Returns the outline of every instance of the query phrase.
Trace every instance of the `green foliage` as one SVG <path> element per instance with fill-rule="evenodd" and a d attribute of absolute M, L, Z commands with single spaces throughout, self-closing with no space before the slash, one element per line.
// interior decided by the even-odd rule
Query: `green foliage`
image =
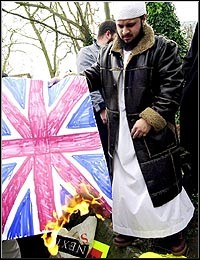
<path fill-rule="evenodd" d="M 87 46 L 92 44 L 93 42 L 93 37 L 92 33 L 89 32 L 87 35 L 87 39 L 85 36 L 85 41 L 83 42 L 83 46 Z"/>
<path fill-rule="evenodd" d="M 164 35 L 165 36 L 174 41 L 178 44 L 180 57 L 183 59 L 187 53 L 188 49 L 188 45 L 185 34 L 181 31 L 181 26 L 180 21 L 179 21 L 175 12 L 175 7 L 173 3 L 171 2 L 147 2 L 146 4 L 148 17 L 147 15 L 147 21 L 153 28 L 155 32 L 155 33 Z"/>

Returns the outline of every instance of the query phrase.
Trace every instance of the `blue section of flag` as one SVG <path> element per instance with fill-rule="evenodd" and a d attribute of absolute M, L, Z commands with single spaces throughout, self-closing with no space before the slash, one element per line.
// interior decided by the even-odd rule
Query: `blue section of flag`
<path fill-rule="evenodd" d="M 92 173 L 92 176 L 97 183 L 100 188 L 106 196 L 110 198 L 111 200 L 110 183 L 109 174 L 106 166 L 106 162 L 104 156 L 101 154 L 86 154 L 84 155 L 74 155 L 73 158 L 74 158 L 85 168 L 91 173 Z"/>
<path fill-rule="evenodd" d="M 25 108 L 26 89 L 26 79 L 21 79 L 11 78 L 7 77 L 9 78 L 3 78 L 5 86 L 9 89 L 10 93 L 12 94 L 14 98 L 23 109 Z"/>
<path fill-rule="evenodd" d="M 7 136 L 11 135 L 11 131 L 10 130 L 3 119 L 2 120 L 2 136 Z"/>
<path fill-rule="evenodd" d="M 8 239 L 12 239 L 14 237 L 21 237 L 34 235 L 34 225 L 32 211 L 32 206 L 30 196 L 30 190 L 27 190 L 27 192 L 21 202 L 19 206 L 16 214 L 8 232 Z"/>
<path fill-rule="evenodd" d="M 94 127 L 96 126 L 96 123 L 93 112 L 93 109 L 91 105 L 91 99 L 89 95 L 83 102 L 80 106 L 78 110 L 74 114 L 71 119 L 67 126 L 68 128 L 75 129 L 83 128 Z"/>
<path fill-rule="evenodd" d="M 56 84 L 49 88 L 48 87 L 49 101 L 48 105 L 51 106 L 59 97 L 61 92 L 67 85 L 70 79 L 69 78 L 65 78 L 61 81 L 60 81 Z"/>
<path fill-rule="evenodd" d="M 71 197 L 71 195 L 61 184 L 60 187 L 60 201 L 63 206 L 67 204 L 66 203 L 67 198 Z"/>
<path fill-rule="evenodd" d="M 11 177 L 14 169 L 17 164 L 18 163 L 10 163 L 6 164 L 2 164 L 2 182 L 3 184 L 6 179 Z"/>

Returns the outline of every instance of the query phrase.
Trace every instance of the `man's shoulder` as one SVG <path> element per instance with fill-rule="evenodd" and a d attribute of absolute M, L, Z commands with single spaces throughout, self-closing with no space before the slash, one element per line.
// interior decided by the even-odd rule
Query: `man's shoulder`
<path fill-rule="evenodd" d="M 95 52 L 95 53 L 99 51 L 99 49 L 97 45 L 93 43 L 93 44 L 86 46 L 82 47 L 79 52 L 82 53 L 91 53 Z"/>
<path fill-rule="evenodd" d="M 110 53 L 113 45 L 113 42 L 109 42 L 111 43 L 107 44 L 101 48 L 100 52 L 102 53 L 100 54 L 106 53 Z"/>
<path fill-rule="evenodd" d="M 173 46 L 175 46 L 178 44 L 173 40 L 164 35 L 160 34 L 156 34 L 155 37 L 155 41 L 156 39 L 157 43 L 164 45 L 162 44 L 166 45 L 165 44 Z"/>
<path fill-rule="evenodd" d="M 93 49 L 93 44 L 90 45 L 81 47 L 80 50 L 81 51 L 87 51 L 91 49 L 92 47 Z"/>

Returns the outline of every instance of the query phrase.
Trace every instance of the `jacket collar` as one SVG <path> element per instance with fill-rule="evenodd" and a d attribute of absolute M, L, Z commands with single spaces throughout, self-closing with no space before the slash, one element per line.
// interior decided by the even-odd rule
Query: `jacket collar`
<path fill-rule="evenodd" d="M 154 32 L 151 26 L 146 23 L 144 26 L 144 36 L 140 41 L 136 47 L 131 50 L 132 57 L 138 54 L 140 54 L 148 49 L 152 47 L 155 41 L 154 34 Z M 119 39 L 117 36 L 113 42 L 113 45 L 111 49 L 111 52 L 115 52 L 120 53 L 123 57 L 123 51 L 120 45 Z"/>
<path fill-rule="evenodd" d="M 94 45 L 99 49 L 100 49 L 100 45 L 97 43 L 97 39 L 93 39 L 93 45 Z"/>

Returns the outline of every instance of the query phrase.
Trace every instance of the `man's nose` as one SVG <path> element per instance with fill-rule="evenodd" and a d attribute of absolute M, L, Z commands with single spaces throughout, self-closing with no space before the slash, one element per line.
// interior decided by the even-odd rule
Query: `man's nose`
<path fill-rule="evenodd" d="M 125 34 L 129 33 L 129 29 L 127 27 L 123 27 L 122 32 L 123 35 L 127 35 Z"/>

